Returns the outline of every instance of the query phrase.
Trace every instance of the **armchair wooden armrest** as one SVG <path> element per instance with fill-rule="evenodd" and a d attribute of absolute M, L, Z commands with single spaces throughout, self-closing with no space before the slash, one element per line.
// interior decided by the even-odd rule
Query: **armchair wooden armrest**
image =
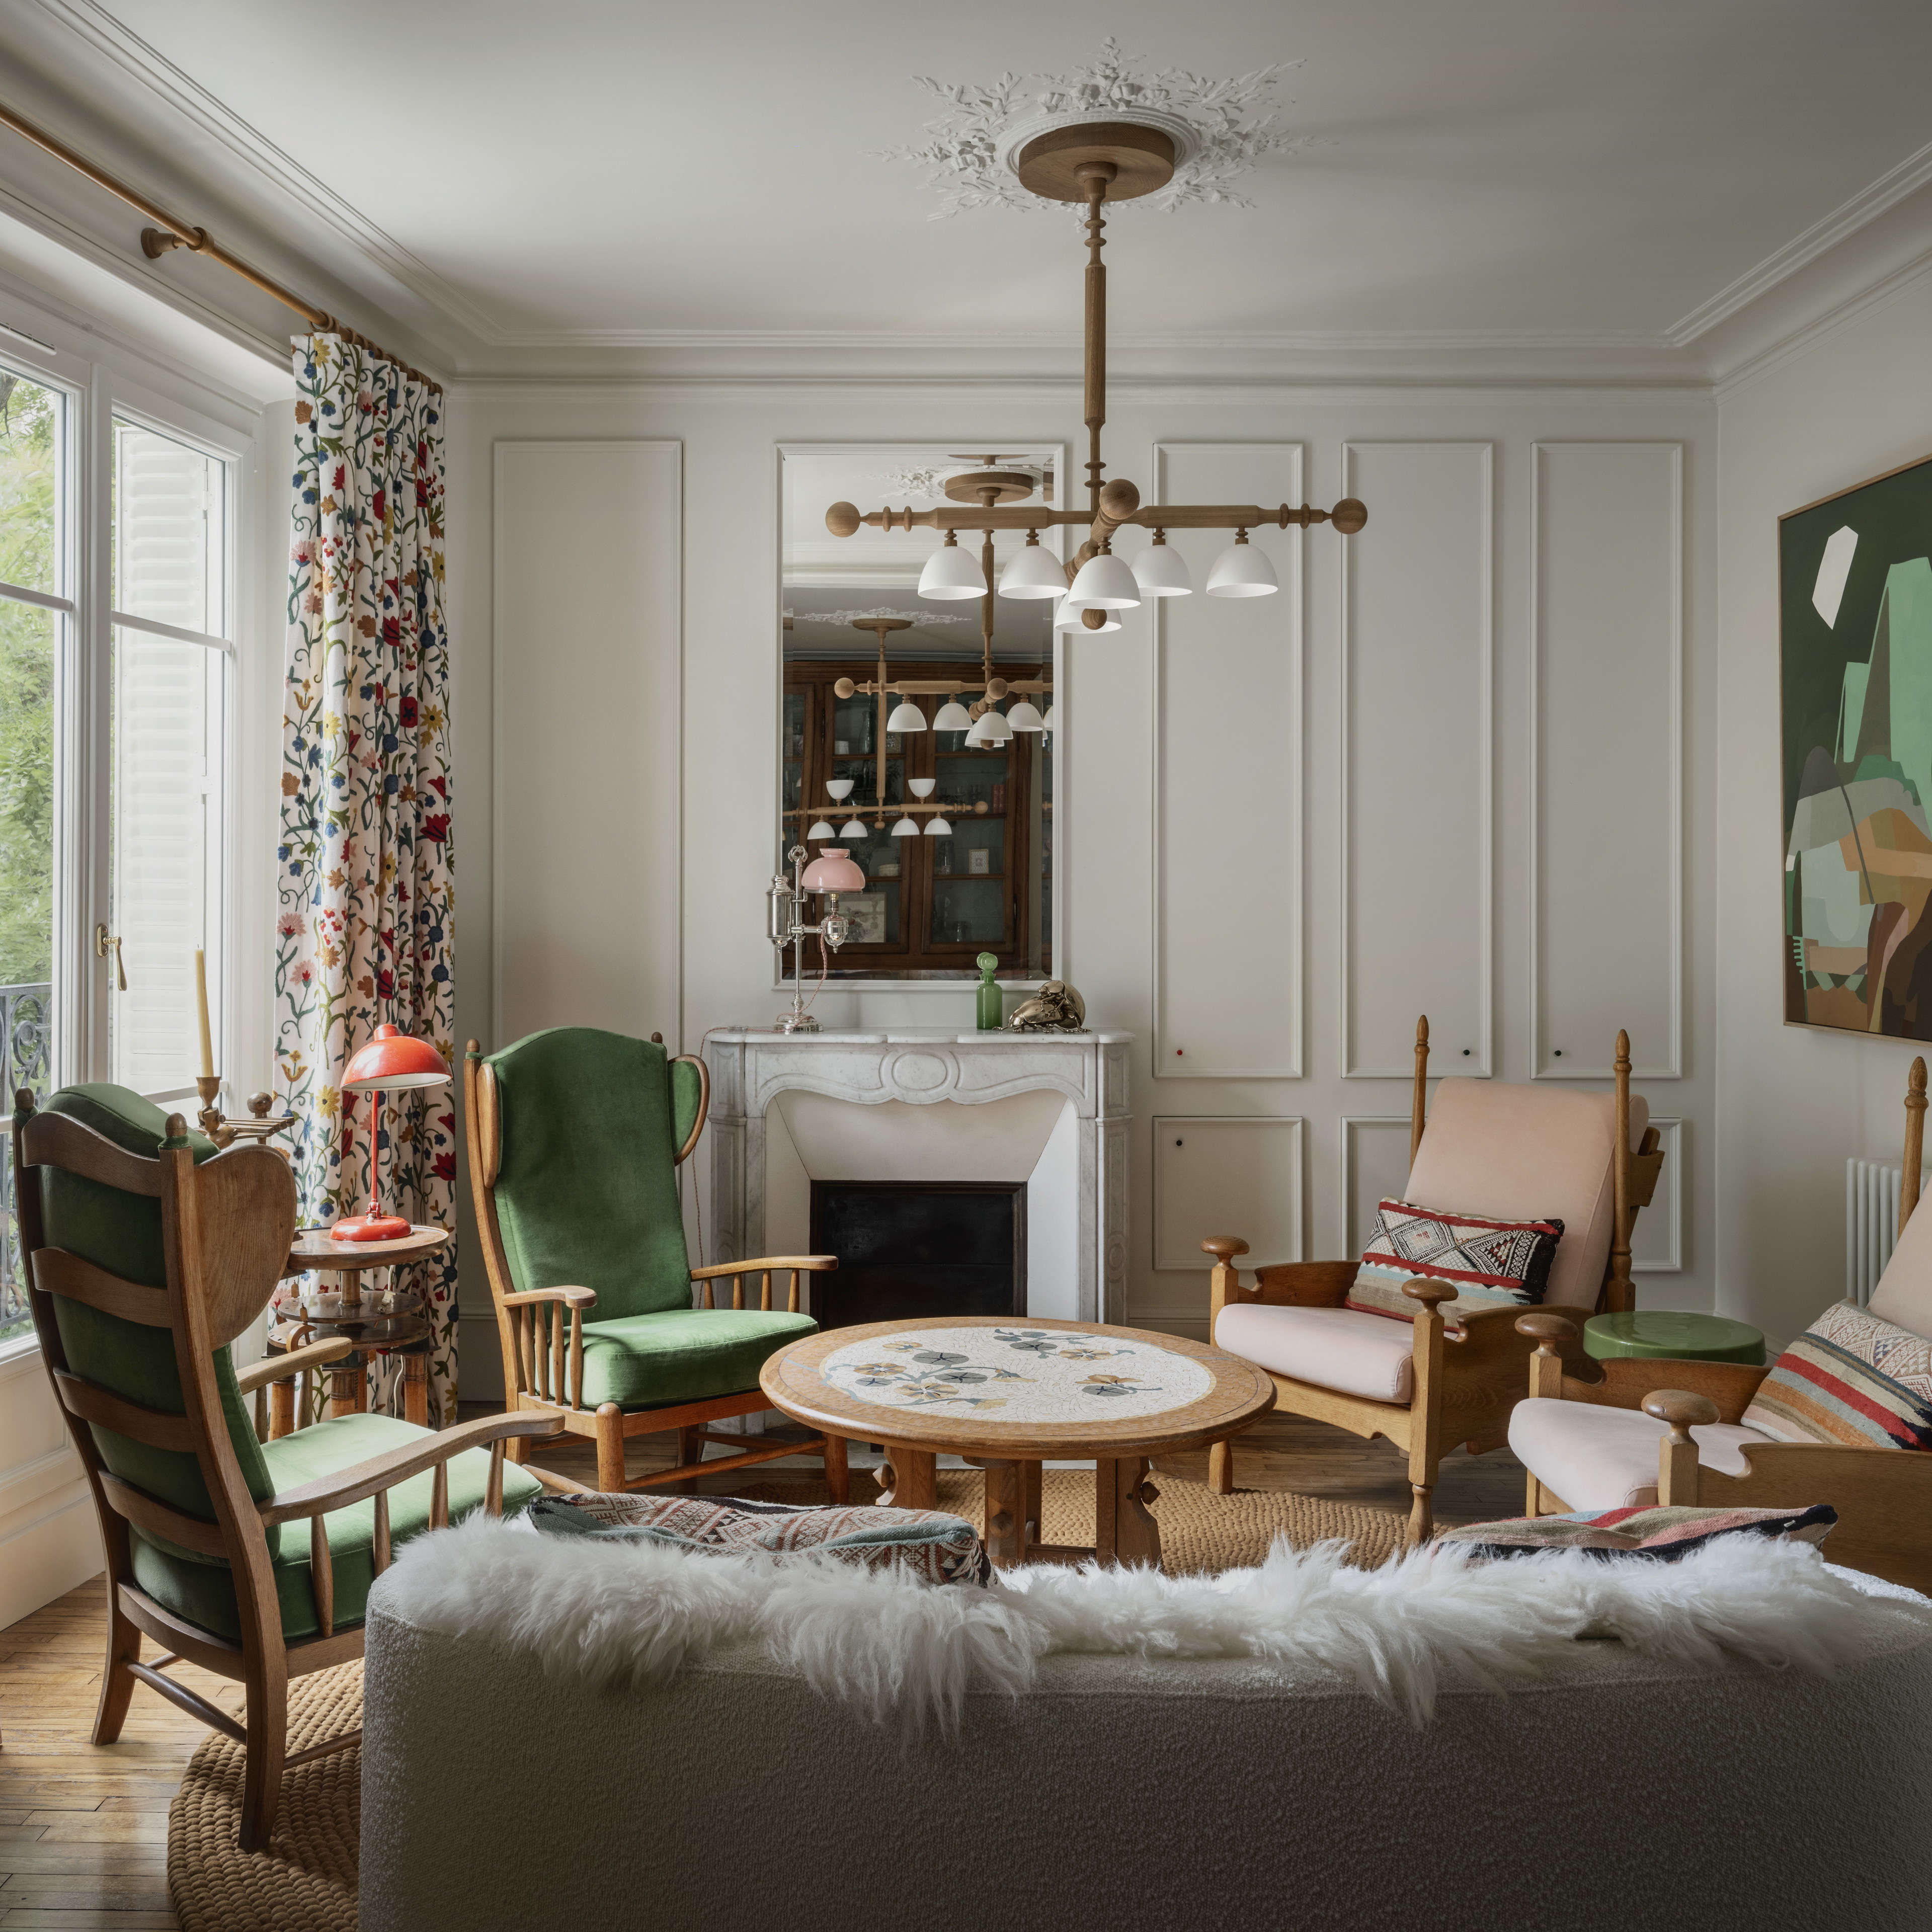
<path fill-rule="evenodd" d="M 1667 1433 L 1659 1442 L 1658 1502 L 1664 1507 L 1696 1504 L 1700 1489 L 1698 1448 L 1690 1432 L 1694 1426 L 1711 1425 L 1719 1420 L 1718 1406 L 1707 1397 L 1694 1392 L 1676 1389 L 1659 1389 L 1643 1398 L 1642 1412 L 1666 1424 Z"/>
<path fill-rule="evenodd" d="M 572 1286 L 553 1287 L 506 1294 L 502 1299 L 505 1307 L 517 1307 L 545 1303 L 560 1303 L 576 1310 L 594 1306 L 597 1298 L 596 1291 L 586 1287 Z"/>
<path fill-rule="evenodd" d="M 510 1314 L 520 1388 L 576 1408 L 582 1406 L 584 1311 L 596 1305 L 596 1292 L 583 1286 L 568 1285 L 501 1294 L 499 1304 Z M 569 1382 L 566 1393 L 566 1348 L 568 1352 Z M 567 1330 L 562 1316 L 567 1308 L 569 1317 Z"/>
<path fill-rule="evenodd" d="M 1352 1262 L 1292 1262 L 1258 1268 L 1255 1287 L 1246 1288 L 1240 1285 L 1235 1258 L 1250 1252 L 1245 1240 L 1232 1236 L 1214 1236 L 1202 1241 L 1202 1249 L 1216 1258 L 1210 1275 L 1210 1330 L 1223 1307 L 1238 1302 L 1278 1306 L 1341 1307 L 1355 1276 L 1359 1264 Z"/>
<path fill-rule="evenodd" d="M 1556 1346 L 1564 1339 L 1574 1342 L 1578 1332 L 1572 1322 L 1550 1313 L 1529 1313 L 1516 1319 L 1516 1332 L 1538 1339 L 1540 1346 L 1530 1360 L 1530 1394 L 1634 1410 L 1645 1408 L 1648 1396 L 1660 1390 L 1683 1392 L 1709 1400 L 1716 1411 L 1709 1420 L 1730 1424 L 1738 1424 L 1770 1370 L 1766 1366 L 1676 1358 L 1610 1358 L 1592 1364 L 1600 1373 L 1594 1381 L 1565 1372 Z"/>
<path fill-rule="evenodd" d="M 338 1336 L 312 1342 L 279 1356 L 268 1357 L 240 1372 L 236 1378 L 238 1390 L 244 1397 L 273 1383 L 345 1358 L 352 1353 L 356 1345 L 350 1336 Z"/>
<path fill-rule="evenodd" d="M 388 1491 L 398 1484 L 434 1466 L 430 1528 L 448 1526 L 448 1462 L 452 1456 L 488 1443 L 491 1456 L 484 1508 L 492 1516 L 501 1516 L 503 1485 L 504 1444 L 509 1438 L 554 1435 L 563 1427 L 560 1416 L 524 1413 L 482 1418 L 423 1438 L 322 1478 L 281 1492 L 257 1508 L 264 1528 L 305 1518 L 310 1522 L 310 1586 L 320 1633 L 325 1638 L 334 1634 L 334 1576 L 325 1513 L 374 1497 L 374 1568 L 380 1576 L 392 1560 Z"/>
<path fill-rule="evenodd" d="M 767 1312 L 772 1308 L 772 1278 L 774 1273 L 782 1272 L 787 1275 L 787 1311 L 798 1313 L 800 1298 L 799 1277 L 802 1273 L 835 1271 L 838 1264 L 836 1256 L 770 1256 L 691 1269 L 692 1282 L 704 1283 L 705 1306 L 718 1308 L 717 1283 L 728 1279 L 732 1282 L 731 1307 L 742 1310 L 744 1306 L 744 1276 L 754 1274 L 762 1276 L 758 1307 Z"/>

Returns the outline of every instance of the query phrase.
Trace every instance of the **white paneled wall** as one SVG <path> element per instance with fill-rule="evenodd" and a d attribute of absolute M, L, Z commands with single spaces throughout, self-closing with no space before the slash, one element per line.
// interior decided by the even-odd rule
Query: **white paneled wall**
<path fill-rule="evenodd" d="M 1277 595 L 1252 598 L 1211 598 L 1203 593 L 1213 565 L 1231 533 L 1210 530 L 1168 532 L 1193 573 L 1194 594 L 1154 602 L 1154 1070 L 1158 1078 L 1292 1078 L 1301 1072 L 1302 858 L 1298 752 L 1301 735 L 1302 531 L 1276 528 L 1249 536 L 1272 560 L 1282 586 Z M 1298 443 L 1158 445 L 1153 454 L 1156 501 L 1300 504 L 1303 452 Z M 1241 853 L 1245 890 L 1228 892 L 1224 857 Z"/>
<path fill-rule="evenodd" d="M 1428 1012 L 1441 1070 L 1486 1076 L 1490 1071 L 1492 814 L 1492 447 L 1487 443 L 1349 443 L 1342 450 L 1342 492 L 1373 502 L 1370 524 L 1343 549 L 1340 702 L 1341 1055 L 1343 1077 L 1402 1077 L 1411 1072 L 1418 1012 Z"/>
<path fill-rule="evenodd" d="M 1532 802 L 1534 1068 L 1537 1078 L 1601 1077 L 1610 1072 L 1617 1028 L 1629 1030 L 1637 1074 L 1673 1076 L 1682 1072 L 1682 450 L 1676 442 L 1543 442 L 1534 449 L 1534 644 L 1535 785 Z"/>
<path fill-rule="evenodd" d="M 676 442 L 515 442 L 496 448 L 494 1045 L 557 1024 L 593 1025 L 638 1036 L 678 1036 L 681 1012 L 681 448 Z"/>
<path fill-rule="evenodd" d="M 1120 632 L 1073 638 L 1063 667 L 1064 962 L 1096 1020 L 1133 1030 L 1128 1317 L 1203 1332 L 1208 1233 L 1243 1236 L 1258 1262 L 1359 1253 L 1378 1198 L 1406 1188 L 1414 1018 L 1431 1016 L 1434 1074 L 1606 1085 L 1614 1030 L 1627 1026 L 1672 1159 L 1636 1242 L 1645 1304 L 1711 1306 L 1711 1012 L 1700 964 L 1712 948 L 1709 598 L 1714 413 L 1706 398 L 1666 392 L 1138 389 L 1126 385 L 1112 411 L 1108 472 L 1132 478 L 1145 502 L 1368 502 L 1367 530 L 1256 532 L 1282 580 L 1279 596 L 1227 601 L 1200 594 L 1226 533 L 1171 532 L 1194 571 L 1197 594 L 1129 613 Z M 760 915 L 776 788 L 776 447 L 796 441 L 1007 449 L 1064 436 L 1066 412 L 1048 402 L 958 392 L 479 386 L 454 417 L 452 549 L 460 765 L 472 800 L 494 764 L 495 968 L 463 928 L 459 1026 L 502 1038 L 566 1018 L 671 1035 L 674 935 L 681 934 L 685 1046 L 713 1024 L 759 1024 L 778 1009 Z M 972 1024 L 968 992 L 931 986 L 822 993 L 814 1009 L 826 1024 Z M 481 1282 L 466 1275 L 472 1387 L 490 1370 Z M 681 674 L 684 756 L 667 720 Z M 473 809 L 464 866 L 481 867 Z"/>

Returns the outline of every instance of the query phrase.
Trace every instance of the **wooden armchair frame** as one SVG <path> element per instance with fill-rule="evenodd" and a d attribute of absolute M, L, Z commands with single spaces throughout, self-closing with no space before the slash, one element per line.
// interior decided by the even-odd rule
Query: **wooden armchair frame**
<path fill-rule="evenodd" d="M 463 1450 L 488 1445 L 492 1454 L 485 1508 L 500 1514 L 506 1441 L 556 1432 L 556 1423 L 537 1415 L 488 1418 L 433 1435 L 257 1503 L 250 1493 L 227 1430 L 212 1358 L 256 1318 L 284 1273 L 298 1216 L 296 1184 L 286 1161 L 260 1144 L 236 1146 L 196 1167 L 182 1115 L 168 1117 L 166 1144 L 154 1161 L 130 1154 L 66 1114 L 35 1113 L 31 1091 L 18 1093 L 11 1154 L 29 1303 L 49 1379 L 85 1468 L 106 1546 L 109 1639 L 92 1742 L 111 1744 L 120 1735 L 137 1680 L 247 1749 L 239 1839 L 244 1851 L 267 1846 L 285 1768 L 358 1742 L 359 1730 L 287 1755 L 287 1686 L 291 1678 L 360 1658 L 364 1630 L 334 1628 L 334 1576 L 325 1514 L 374 1498 L 376 1571 L 389 1564 L 388 1490 L 433 1468 L 432 1528 L 448 1524 L 448 1460 Z M 36 1168 L 50 1166 L 160 1204 L 166 1287 L 158 1289 L 118 1276 L 68 1251 L 46 1246 Z M 72 1371 L 53 1312 L 56 1295 L 85 1304 L 124 1321 L 171 1330 L 185 1412 L 175 1414 L 126 1400 Z M 133 1575 L 130 1526 L 230 1564 L 242 1634 L 238 1645 L 179 1618 L 141 1588 Z M 215 1511 L 213 1522 L 182 1511 L 112 1473 L 102 1463 L 88 1424 L 99 1424 L 146 1446 L 194 1455 Z M 274 1526 L 308 1522 L 317 1636 L 285 1640 L 267 1533 Z M 352 1345 L 341 1339 L 316 1343 L 244 1371 L 237 1378 L 244 1396 L 346 1354 Z M 166 1673 L 167 1665 L 184 1660 L 245 1686 L 244 1724 Z M 144 1634 L 164 1648 L 151 1664 L 140 1657 Z"/>
<path fill-rule="evenodd" d="M 1420 1304 L 1413 1326 L 1412 1400 L 1406 1404 L 1376 1401 L 1269 1372 L 1277 1392 L 1277 1411 L 1328 1423 L 1366 1438 L 1383 1436 L 1406 1454 L 1413 1500 L 1407 1535 L 1412 1544 L 1432 1534 L 1432 1495 L 1442 1455 L 1460 1442 L 1478 1454 L 1506 1444 L 1510 1411 L 1523 1396 L 1524 1364 L 1534 1343 L 1517 1331 L 1515 1309 L 1504 1307 L 1464 1315 L 1454 1329 L 1447 1328 L 1438 1304 L 1456 1298 L 1453 1286 L 1420 1281 L 1403 1290 Z M 1651 1202 L 1664 1160 L 1658 1130 L 1648 1128 L 1638 1150 L 1629 1147 L 1630 1058 L 1628 1033 L 1618 1033 L 1615 1060 L 1615 1219 L 1610 1250 L 1597 1308 L 1550 1310 L 1572 1318 L 1571 1336 L 1598 1308 L 1620 1312 L 1631 1306 L 1630 1240 L 1637 1210 Z M 1278 1264 L 1258 1268 L 1255 1287 L 1241 1286 L 1235 1259 L 1249 1251 L 1244 1240 L 1217 1235 L 1201 1244 L 1215 1259 L 1210 1282 L 1210 1339 L 1224 1307 L 1240 1303 L 1340 1309 L 1344 1304 L 1360 1264 L 1334 1261 Z M 1426 1016 L 1418 1021 L 1414 1052 L 1411 1152 L 1412 1162 L 1421 1144 L 1426 1118 L 1429 1030 Z M 1210 1448 L 1208 1483 L 1213 1492 L 1227 1496 L 1234 1488 L 1232 1440 Z M 1580 1339 L 1564 1344 L 1564 1352 L 1582 1359 Z"/>
<path fill-rule="evenodd" d="M 710 1424 L 769 1408 L 769 1400 L 758 1389 L 688 1403 L 626 1412 L 614 1402 L 588 1409 L 583 1401 L 583 1331 L 585 1312 L 596 1305 L 596 1290 L 576 1284 L 517 1291 L 502 1239 L 494 1196 L 501 1151 L 501 1120 L 497 1081 L 474 1038 L 465 1049 L 465 1102 L 473 1204 L 500 1334 L 507 1410 L 534 1412 L 559 1418 L 562 1432 L 595 1442 L 599 1491 L 638 1490 L 681 1482 L 800 1454 L 821 1454 L 832 1501 L 844 1503 L 850 1489 L 846 1441 L 826 1434 L 747 1449 L 744 1435 L 712 1432 Z M 768 1256 L 689 1269 L 709 1307 L 717 1308 L 721 1285 L 730 1282 L 732 1308 L 745 1307 L 747 1278 L 758 1276 L 758 1308 L 773 1309 L 772 1276 L 783 1274 L 785 1310 L 799 1312 L 800 1274 L 836 1270 L 834 1256 Z M 634 1478 L 627 1476 L 625 1444 L 630 1437 L 676 1431 L 679 1442 L 676 1466 Z M 710 1079 L 701 1057 L 678 1054 L 669 1063 L 692 1064 L 698 1072 L 699 1102 L 695 1122 L 674 1159 L 680 1166 L 694 1151 L 708 1118 Z M 704 1444 L 722 1445 L 734 1453 L 705 1462 Z M 520 1442 L 508 1453 L 520 1463 L 528 1452 Z"/>
<path fill-rule="evenodd" d="M 1595 1364 L 1601 1378 L 1591 1381 L 1568 1373 L 1561 1354 L 1575 1330 L 1555 1312 L 1540 1311 L 1518 1318 L 1516 1329 L 1537 1345 L 1529 1363 L 1527 1394 L 1641 1411 L 1666 1425 L 1658 1449 L 1658 1504 L 1666 1506 L 1799 1508 L 1829 1503 L 1840 1514 L 1826 1544 L 1830 1561 L 1932 1594 L 1932 1455 L 1886 1447 L 1769 1442 L 1742 1449 L 1747 1473 L 1736 1477 L 1701 1465 L 1691 1427 L 1739 1422 L 1771 1367 L 1702 1360 L 1613 1358 Z M 1920 1057 L 1910 1069 L 1899 1222 L 1900 1234 L 1918 1205 L 1927 1096 L 1927 1063 Z M 1531 1473 L 1526 1479 L 1526 1514 L 1568 1514 L 1570 1507 Z"/>

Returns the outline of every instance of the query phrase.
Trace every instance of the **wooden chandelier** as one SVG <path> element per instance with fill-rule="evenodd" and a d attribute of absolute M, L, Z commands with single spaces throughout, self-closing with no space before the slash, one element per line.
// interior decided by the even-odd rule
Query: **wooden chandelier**
<path fill-rule="evenodd" d="M 1241 542 L 1250 529 L 1328 523 L 1344 536 L 1358 532 L 1368 519 L 1361 501 L 1345 497 L 1329 510 L 1309 506 L 1142 505 L 1136 485 L 1123 477 L 1105 482 L 1101 437 L 1106 419 L 1106 320 L 1103 204 L 1137 197 L 1164 187 L 1174 172 L 1174 144 L 1165 132 L 1131 123 L 1087 122 L 1051 130 L 1027 144 L 1013 164 L 1022 185 L 1046 199 L 1086 203 L 1088 256 L 1085 274 L 1084 420 L 1089 437 L 1088 509 L 1063 509 L 1024 502 L 1035 484 L 1030 473 L 989 467 L 948 478 L 944 490 L 952 504 L 924 511 L 884 509 L 862 513 L 851 502 L 836 502 L 826 513 L 826 527 L 836 537 L 850 537 L 863 525 L 886 530 L 922 526 L 944 531 L 950 545 L 961 529 L 982 532 L 981 560 L 986 583 L 982 618 L 988 664 L 994 588 L 994 532 L 1088 525 L 1089 536 L 1065 568 L 1069 583 L 1090 558 L 1110 550 L 1114 532 L 1130 525 L 1150 530 L 1158 542 L 1170 529 L 1233 529 Z M 1106 613 L 1090 608 L 1082 614 L 1084 627 L 1098 629 L 1106 620 Z"/>

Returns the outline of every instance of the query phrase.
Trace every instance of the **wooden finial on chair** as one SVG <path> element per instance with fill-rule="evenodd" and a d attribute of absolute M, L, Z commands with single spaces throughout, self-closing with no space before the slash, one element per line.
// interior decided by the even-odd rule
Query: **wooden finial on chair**
<path fill-rule="evenodd" d="M 1654 1391 L 1643 1400 L 1642 1412 L 1666 1424 L 1668 1433 L 1659 1442 L 1658 1503 L 1664 1507 L 1696 1504 L 1699 1498 L 1698 1450 L 1689 1432 L 1693 1426 L 1715 1424 L 1720 1413 L 1709 1398 L 1691 1392 L 1666 1389 Z"/>
<path fill-rule="evenodd" d="M 1901 1233 L 1919 1201 L 1923 1155 L 1924 1124 L 1927 1106 L 1927 1067 L 1923 1056 L 1915 1058 L 1910 1073 L 1906 1099 L 1906 1124 L 1898 1227 Z"/>
<path fill-rule="evenodd" d="M 1632 1067 L 1628 1030 L 1619 1029 L 1616 1042 L 1613 1166 L 1615 1208 L 1610 1270 L 1605 1294 L 1606 1312 L 1627 1312 L 1634 1304 L 1630 1246 L 1635 1210 L 1632 1203 L 1631 1148 L 1630 1144 L 1630 1078 Z"/>
<path fill-rule="evenodd" d="M 1429 1024 L 1426 1015 L 1419 1016 L 1417 1027 L 1414 1052 L 1415 1061 L 1412 1104 L 1411 1160 L 1412 1167 L 1424 1132 L 1426 1108 L 1427 1068 L 1430 1040 Z"/>

